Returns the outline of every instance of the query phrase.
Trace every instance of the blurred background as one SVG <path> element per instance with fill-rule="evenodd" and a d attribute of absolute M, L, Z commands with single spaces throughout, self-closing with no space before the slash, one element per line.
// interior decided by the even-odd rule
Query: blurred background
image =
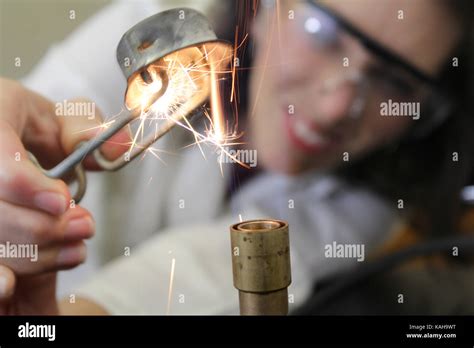
<path fill-rule="evenodd" d="M 41 1 L 33 0 L 0 0 L 0 76 L 15 79 L 19 79 L 27 74 L 46 52 L 50 45 L 62 40 L 78 26 L 97 11 L 112 1 L 108 0 L 45 0 Z M 20 66 L 16 66 L 17 58 L 21 60 Z"/>

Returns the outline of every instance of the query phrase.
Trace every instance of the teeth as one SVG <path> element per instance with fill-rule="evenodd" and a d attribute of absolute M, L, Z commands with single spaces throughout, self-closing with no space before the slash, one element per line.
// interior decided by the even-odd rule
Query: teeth
<path fill-rule="evenodd" d="M 312 146 L 317 145 L 323 145 L 327 143 L 328 141 L 325 137 L 311 129 L 302 121 L 300 120 L 295 120 L 294 125 L 295 134 L 300 138 L 310 145 Z"/>

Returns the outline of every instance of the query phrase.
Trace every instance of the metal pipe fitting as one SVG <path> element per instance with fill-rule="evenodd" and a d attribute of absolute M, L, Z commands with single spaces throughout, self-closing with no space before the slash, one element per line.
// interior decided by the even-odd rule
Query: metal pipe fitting
<path fill-rule="evenodd" d="M 239 291 L 240 315 L 288 315 L 288 287 L 291 283 L 291 272 L 289 238 L 289 231 L 288 224 L 283 221 L 266 219 L 248 221 L 235 224 L 230 227 L 232 253 L 233 281 L 234 285 Z"/>

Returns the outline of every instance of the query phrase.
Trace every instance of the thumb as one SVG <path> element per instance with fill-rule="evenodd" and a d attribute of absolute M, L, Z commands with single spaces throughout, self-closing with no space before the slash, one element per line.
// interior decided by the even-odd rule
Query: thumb
<path fill-rule="evenodd" d="M 74 114 L 63 117 L 60 117 L 61 131 L 61 143 L 64 150 L 67 154 L 71 153 L 79 143 L 93 138 L 105 130 L 106 124 L 104 124 L 102 114 L 93 101 L 85 99 L 75 99 L 67 101 L 69 109 L 74 110 Z M 100 148 L 101 152 L 110 160 L 116 159 L 121 156 L 128 150 L 131 139 L 128 129 L 124 128 L 109 139 Z M 88 156 L 84 162 L 87 169 L 99 169 L 92 156 Z M 56 104 L 60 107 L 60 102 Z"/>
<path fill-rule="evenodd" d="M 11 269 L 3 265 L 0 265 L 0 303 L 6 302 L 13 296 L 16 282 L 16 278 L 15 275 Z"/>

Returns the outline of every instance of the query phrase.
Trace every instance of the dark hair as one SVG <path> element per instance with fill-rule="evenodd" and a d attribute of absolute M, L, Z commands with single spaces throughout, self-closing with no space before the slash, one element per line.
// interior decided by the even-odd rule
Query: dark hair
<path fill-rule="evenodd" d="M 446 121 L 430 134 L 424 138 L 416 140 L 403 138 L 399 143 L 381 148 L 350 166 L 340 168 L 337 174 L 351 182 L 367 186 L 393 201 L 396 208 L 398 199 L 403 199 L 405 204 L 404 217 L 419 231 L 426 235 L 438 236 L 452 233 L 457 230 L 457 225 L 463 208 L 460 196 L 462 188 L 471 182 L 474 168 L 474 133 L 473 101 L 474 95 L 473 77 L 474 65 L 474 50 L 473 20 L 474 3 L 470 0 L 442 0 L 449 7 L 460 21 L 463 35 L 456 51 L 446 64 L 439 77 L 441 87 L 450 93 L 455 102 L 452 110 Z M 452 58 L 458 58 L 459 66 L 453 66 Z M 454 161 L 456 155 L 458 160 Z"/>
<path fill-rule="evenodd" d="M 399 198 L 404 200 L 403 217 L 419 231 L 427 235 L 438 235 L 448 234 L 454 231 L 462 210 L 460 195 L 461 189 L 473 179 L 474 157 L 474 118 L 472 105 L 474 98 L 473 74 L 474 54 L 473 16 L 474 4 L 473 0 L 441 0 L 462 24 L 463 36 L 457 50 L 453 55 L 459 59 L 459 67 L 454 67 L 450 58 L 439 77 L 440 84 L 444 90 L 451 91 L 455 106 L 445 122 L 428 135 L 421 139 L 402 139 L 398 142 L 378 149 L 353 163 L 336 170 L 336 175 L 353 185 L 360 185 L 370 189 L 393 201 L 395 209 Z M 220 30 L 219 35 L 233 42 L 237 24 L 239 24 L 238 36 L 241 41 L 247 31 L 248 21 L 255 16 L 255 0 L 238 0 L 233 2 L 226 19 L 235 18 L 235 23 L 226 22 L 225 26 L 226 30 Z M 244 111 L 247 100 L 248 69 L 239 72 L 240 100 L 240 109 Z M 241 66 L 249 67 L 253 46 L 250 42 L 244 51 L 240 50 Z M 458 154 L 458 162 L 453 161 L 454 152 Z"/>

